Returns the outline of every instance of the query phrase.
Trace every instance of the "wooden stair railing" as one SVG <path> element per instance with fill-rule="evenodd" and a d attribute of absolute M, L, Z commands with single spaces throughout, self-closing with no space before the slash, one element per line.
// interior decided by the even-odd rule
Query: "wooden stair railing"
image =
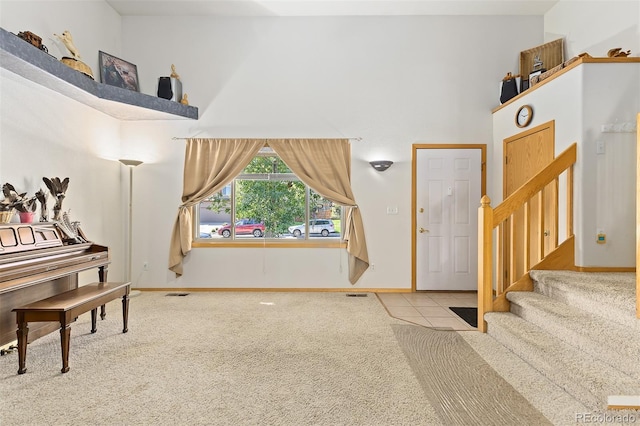
<path fill-rule="evenodd" d="M 515 212 L 527 205 L 534 197 L 538 197 L 538 206 L 540 213 L 544 209 L 543 192 L 546 186 L 555 181 L 557 187 L 561 173 L 566 172 L 566 238 L 559 246 L 556 238 L 550 252 L 545 257 L 541 250 L 543 235 L 536 243 L 540 249 L 540 263 L 557 264 L 569 256 L 573 253 L 573 169 L 577 156 L 577 144 L 574 143 L 537 174 L 504 200 L 499 206 L 491 208 L 489 196 L 483 196 L 478 214 L 478 330 L 484 333 L 487 327 L 484 317 L 485 312 L 500 311 L 508 311 L 509 304 L 505 297 L 506 293 L 513 290 L 532 290 L 532 285 L 527 272 L 531 269 L 547 269 L 531 267 L 529 263 L 530 250 L 534 242 L 529 241 L 530 219 L 528 214 L 524 214 L 524 255 L 525 275 L 514 278 L 513 273 L 509 274 L 508 285 L 504 284 L 502 277 L 494 283 L 493 274 L 494 265 L 502 275 L 504 254 L 508 255 L 510 259 L 514 259 L 513 238 L 508 248 L 503 242 L 503 234 L 500 229 L 511 219 Z M 538 230 L 544 229 L 544 214 L 538 214 Z M 497 231 L 496 244 L 494 249 L 494 230 Z M 555 192 L 556 209 L 559 194 Z M 513 234 L 513 221 L 511 221 L 511 233 Z M 559 229 L 556 222 L 555 229 Z"/>

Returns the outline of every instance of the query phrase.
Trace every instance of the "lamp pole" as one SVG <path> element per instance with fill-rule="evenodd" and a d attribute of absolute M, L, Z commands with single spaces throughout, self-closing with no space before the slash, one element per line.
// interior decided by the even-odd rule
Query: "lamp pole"
<path fill-rule="evenodd" d="M 128 257 L 127 265 L 128 269 L 127 277 L 127 281 L 131 283 L 132 275 L 132 227 L 133 221 L 132 216 L 133 212 L 132 208 L 133 202 L 133 168 L 143 163 L 142 161 L 136 160 L 124 159 L 120 159 L 119 162 L 129 168 L 129 194 L 128 227 Z"/>

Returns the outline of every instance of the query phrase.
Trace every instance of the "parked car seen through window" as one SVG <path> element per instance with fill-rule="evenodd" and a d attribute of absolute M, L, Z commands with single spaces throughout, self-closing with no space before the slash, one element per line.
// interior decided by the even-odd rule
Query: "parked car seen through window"
<path fill-rule="evenodd" d="M 309 234 L 320 234 L 325 237 L 329 236 L 331 233 L 335 232 L 333 221 L 325 219 L 314 219 L 309 221 Z M 291 234 L 296 237 L 300 237 L 306 233 L 306 225 L 304 224 L 294 226 L 290 226 L 288 229 Z"/>
<path fill-rule="evenodd" d="M 342 240 L 342 207 L 325 198 L 303 183 L 272 150 L 264 148 L 231 183 L 199 204 L 197 214 L 196 239 L 212 241 L 219 240 L 232 243 L 237 240 L 245 241 L 259 237 L 269 240 L 291 240 L 328 238 Z"/>

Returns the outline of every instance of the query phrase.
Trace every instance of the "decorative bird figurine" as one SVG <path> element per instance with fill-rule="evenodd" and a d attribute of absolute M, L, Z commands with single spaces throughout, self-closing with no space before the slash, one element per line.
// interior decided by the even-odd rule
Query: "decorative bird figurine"
<path fill-rule="evenodd" d="M 41 189 L 40 189 L 35 193 L 36 198 L 40 204 L 40 222 L 47 222 L 48 220 L 48 212 L 47 203 L 48 195 L 50 195 L 46 193 Z"/>
<path fill-rule="evenodd" d="M 629 56 L 631 52 L 630 50 L 624 51 L 622 51 L 622 48 L 613 48 L 608 51 L 608 57 L 625 57 Z"/>
<path fill-rule="evenodd" d="M 14 204 L 19 201 L 26 198 L 26 193 L 18 193 L 13 185 L 7 182 L 7 183 L 3 184 L 2 189 L 3 195 L 5 198 L 3 201 L 7 204 Z"/>
<path fill-rule="evenodd" d="M 50 179 L 43 176 L 43 180 L 50 192 L 52 196 L 56 201 L 53 209 L 54 211 L 54 221 L 59 221 L 62 208 L 62 203 L 65 197 L 65 193 L 67 189 L 69 183 L 69 179 L 68 177 L 61 181 L 60 178 L 56 177 Z"/>
<path fill-rule="evenodd" d="M 78 50 L 73 43 L 73 39 L 69 31 L 65 30 L 61 35 L 55 34 L 53 35 L 60 39 L 69 51 L 73 58 L 78 59 L 81 57 Z"/>
<path fill-rule="evenodd" d="M 180 76 L 177 74 L 176 69 L 174 64 L 172 64 L 171 67 L 171 71 L 172 71 L 170 75 L 171 78 L 176 78 L 174 79 L 180 80 Z"/>
<path fill-rule="evenodd" d="M 56 224 L 66 237 L 65 241 L 74 244 L 79 243 L 83 243 L 87 242 L 83 237 L 79 229 L 80 222 L 76 221 L 71 221 L 70 212 L 63 212 L 61 220 L 56 221 Z"/>
<path fill-rule="evenodd" d="M 2 187 L 2 191 L 5 198 L 8 199 L 15 198 L 19 195 L 16 190 L 14 186 L 7 182 L 7 183 L 3 184 Z"/>

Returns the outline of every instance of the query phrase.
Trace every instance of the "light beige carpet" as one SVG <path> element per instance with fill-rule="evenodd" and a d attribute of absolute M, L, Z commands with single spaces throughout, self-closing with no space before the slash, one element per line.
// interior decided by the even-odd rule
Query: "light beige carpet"
<path fill-rule="evenodd" d="M 544 426 L 552 424 L 483 360 L 457 332 L 433 330 L 428 328 L 409 325 L 392 325 L 397 337 L 429 400 L 439 416 L 448 425 L 481 425 L 485 426 L 520 425 Z"/>
<path fill-rule="evenodd" d="M 431 425 L 442 424 L 431 407 L 397 343 L 390 324 L 400 322 L 389 317 L 375 296 L 350 298 L 340 293 L 193 293 L 185 297 L 169 297 L 162 293 L 144 293 L 131 299 L 129 332 L 123 335 L 120 302 L 109 303 L 107 320 L 98 322 L 98 333 L 90 334 L 90 317 L 84 314 L 72 327 L 70 371 L 62 375 L 58 332 L 45 336 L 28 346 L 26 375 L 17 375 L 17 352 L 0 357 L 0 425 L 35 425 L 90 424 L 205 425 Z"/>
<path fill-rule="evenodd" d="M 41 425 L 142 425 L 426 425 L 481 424 L 489 415 L 499 424 L 507 424 L 513 417 L 488 405 L 465 404 L 463 400 L 452 403 L 448 396 L 458 391 L 451 380 L 466 380 L 460 363 L 466 363 L 486 376 L 484 381 L 473 380 L 490 396 L 499 390 L 498 406 L 526 411 L 528 419 L 544 420 L 494 374 L 455 332 L 437 332 L 390 318 L 376 297 L 347 297 L 342 293 L 192 293 L 184 297 L 145 292 L 131 299 L 129 332 L 123 335 L 120 302 L 109 303 L 107 321 L 98 321 L 98 332 L 90 335 L 90 315 L 84 314 L 72 327 L 70 371 L 61 375 L 59 336 L 56 332 L 29 344 L 26 375 L 17 375 L 17 352 L 0 357 L 0 424 Z M 431 379 L 424 375 L 425 368 L 438 374 Z M 515 394 L 517 405 L 508 399 Z"/>

